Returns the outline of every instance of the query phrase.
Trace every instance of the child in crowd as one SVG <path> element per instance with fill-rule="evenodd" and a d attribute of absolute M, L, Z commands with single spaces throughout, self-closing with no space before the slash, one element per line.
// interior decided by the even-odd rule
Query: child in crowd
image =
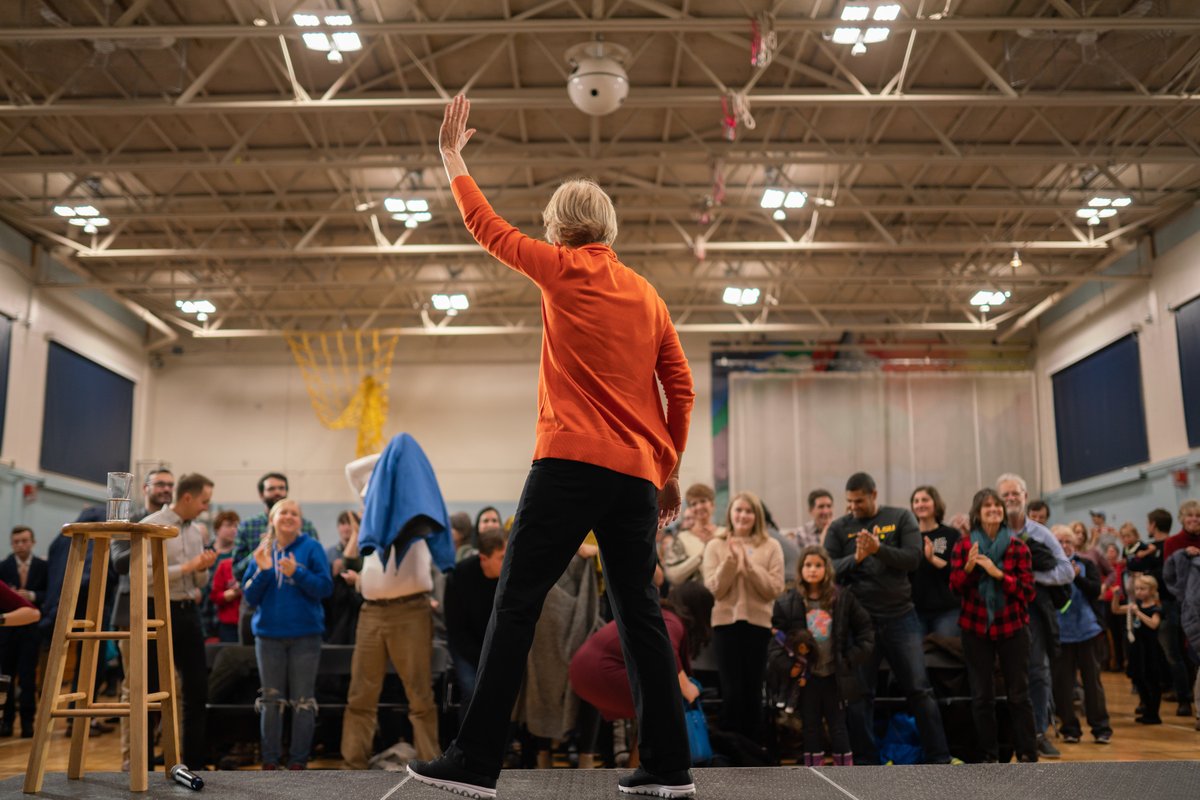
<path fill-rule="evenodd" d="M 813 652 L 807 654 L 807 674 L 801 700 L 805 766 L 821 766 L 824 762 L 825 726 L 835 765 L 852 765 L 853 761 L 845 717 L 845 702 L 857 699 L 863 693 L 857 677 L 858 666 L 866 661 L 873 651 L 875 632 L 870 616 L 850 591 L 842 591 L 834 583 L 834 569 L 829 555 L 823 547 L 813 545 L 803 549 L 798 564 L 796 587 L 776 600 L 772 617 L 772 627 L 786 633 L 789 640 L 799 641 L 795 634 L 798 630 L 810 632 L 814 645 Z M 772 673 L 790 676 L 794 660 L 776 640 L 772 640 L 769 655 Z"/>
<path fill-rule="evenodd" d="M 1129 672 L 1139 696 L 1143 712 L 1134 720 L 1140 724 L 1155 725 L 1162 723 L 1159 713 L 1163 685 L 1169 674 L 1165 654 L 1159 642 L 1158 629 L 1162 621 L 1162 612 L 1158 589 L 1158 582 L 1151 575 L 1139 574 L 1134 580 L 1134 602 L 1125 604 L 1116 595 L 1111 603 L 1114 612 L 1127 615 L 1127 626 L 1129 643 Z"/>

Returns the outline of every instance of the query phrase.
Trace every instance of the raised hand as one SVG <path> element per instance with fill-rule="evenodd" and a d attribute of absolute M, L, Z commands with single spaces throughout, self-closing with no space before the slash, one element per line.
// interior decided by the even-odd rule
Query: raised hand
<path fill-rule="evenodd" d="M 470 108 L 470 102 L 462 95 L 457 95 L 445 109 L 444 118 L 439 133 L 439 148 L 443 155 L 458 155 L 477 129 L 467 129 L 466 125 Z"/>
<path fill-rule="evenodd" d="M 273 560 L 269 544 L 265 539 L 255 550 L 253 555 L 256 563 L 260 571 L 265 571 L 271 569 L 273 565 Z"/>
<path fill-rule="evenodd" d="M 298 563 L 293 555 L 289 554 L 279 560 L 279 569 L 285 576 L 290 577 L 294 574 L 298 567 Z"/>

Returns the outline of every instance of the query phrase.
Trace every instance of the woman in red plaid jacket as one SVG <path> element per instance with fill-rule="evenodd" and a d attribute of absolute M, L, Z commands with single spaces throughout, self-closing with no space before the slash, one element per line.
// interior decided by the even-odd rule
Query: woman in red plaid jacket
<path fill-rule="evenodd" d="M 951 554 L 950 588 L 963 600 L 959 623 L 972 693 L 972 710 L 983 761 L 998 762 L 999 756 L 995 705 L 996 689 L 994 675 L 997 657 L 1003 674 L 1017 757 L 1020 762 L 1037 762 L 1035 727 L 1029 691 L 1029 604 L 1035 597 L 1030 550 L 1008 527 L 1002 498 L 988 487 L 975 495 L 970 512 L 970 534 L 959 539 Z"/>

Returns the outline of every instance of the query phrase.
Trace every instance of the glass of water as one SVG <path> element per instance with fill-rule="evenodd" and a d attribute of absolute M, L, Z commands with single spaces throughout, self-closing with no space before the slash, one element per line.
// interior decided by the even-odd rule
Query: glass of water
<path fill-rule="evenodd" d="M 133 473 L 123 472 L 110 472 L 107 476 L 107 521 L 128 521 L 131 515 L 132 509 L 131 495 L 134 479 Z"/>

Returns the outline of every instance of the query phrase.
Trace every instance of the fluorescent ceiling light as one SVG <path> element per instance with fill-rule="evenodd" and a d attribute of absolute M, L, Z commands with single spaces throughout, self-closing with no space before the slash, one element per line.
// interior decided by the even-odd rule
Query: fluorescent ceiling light
<path fill-rule="evenodd" d="M 458 293 L 454 294 L 445 294 L 439 293 L 432 295 L 432 302 L 435 309 L 443 311 L 461 311 L 469 308 L 469 300 L 465 294 Z"/>
<path fill-rule="evenodd" d="M 451 308 L 451 301 L 449 296 L 445 294 L 434 294 L 432 297 L 432 303 L 435 309 L 444 311 Z"/>
<path fill-rule="evenodd" d="M 91 223 L 88 219 L 80 217 L 76 217 L 69 220 L 70 224 L 82 227 L 91 224 Z"/>
<path fill-rule="evenodd" d="M 863 21 L 867 19 L 870 13 L 870 7 L 863 5 L 848 5 L 842 8 L 841 19 L 845 21 Z"/>
<path fill-rule="evenodd" d="M 336 26 L 347 26 L 351 25 L 353 21 L 350 15 L 346 14 L 328 14 L 324 16 L 324 20 L 327 25 Z"/>
<path fill-rule="evenodd" d="M 978 306 L 986 304 L 990 301 L 992 294 L 991 290 L 980 290 L 971 298 L 970 303 L 973 306 Z"/>
<path fill-rule="evenodd" d="M 296 25 L 305 27 L 312 26 L 316 26 L 320 24 L 320 19 L 317 15 L 308 13 L 294 13 L 293 18 Z"/>
<path fill-rule="evenodd" d="M 416 219 L 410 217 L 410 218 L 405 221 L 405 227 L 407 228 L 414 229 L 418 227 L 419 223 Z"/>
<path fill-rule="evenodd" d="M 1116 209 L 1110 208 L 1104 208 L 1099 211 L 1097 216 L 1100 218 L 1110 218 L 1114 216 L 1118 213 Z"/>
<path fill-rule="evenodd" d="M 332 35 L 334 45 L 340 52 L 350 52 L 357 51 L 362 49 L 362 43 L 358 34 L 354 32 L 337 32 Z"/>
<path fill-rule="evenodd" d="M 1089 206 L 1097 208 L 1110 206 L 1112 203 L 1111 199 L 1105 197 L 1097 196 L 1091 198 L 1088 202 Z"/>
<path fill-rule="evenodd" d="M 80 216 L 91 217 L 99 216 L 99 211 L 93 206 L 89 205 L 75 206 L 75 213 Z"/>
<path fill-rule="evenodd" d="M 432 218 L 432 214 L 428 212 L 418 212 L 413 215 L 414 219 L 419 222 L 429 222 Z"/>
<path fill-rule="evenodd" d="M 1131 205 L 1132 199 L 1126 196 L 1114 198 L 1111 204 L 1113 207 L 1122 208 Z"/>
<path fill-rule="evenodd" d="M 215 313 L 216 309 L 215 305 L 211 301 L 203 300 L 196 300 L 176 301 L 176 307 L 185 313 L 208 314 Z"/>
<path fill-rule="evenodd" d="M 1096 217 L 1099 212 L 1095 209 L 1091 208 L 1081 208 L 1076 211 L 1076 217 L 1088 219 Z"/>
<path fill-rule="evenodd" d="M 760 294 L 760 290 L 756 288 L 740 288 L 730 286 L 725 289 L 723 295 L 723 300 L 726 304 L 738 306 L 752 305 L 758 302 Z"/>
<path fill-rule="evenodd" d="M 840 44 L 853 44 L 857 42 L 861 32 L 859 28 L 851 27 L 840 27 L 835 30 L 832 39 L 833 42 Z"/>
<path fill-rule="evenodd" d="M 328 37 L 323 33 L 305 33 L 302 38 L 307 48 L 319 51 L 328 51 L 332 48 Z"/>
<path fill-rule="evenodd" d="M 63 206 L 55 206 L 53 210 L 58 215 L 64 217 L 72 217 L 77 215 L 74 208 L 70 206 Z"/>
<path fill-rule="evenodd" d="M 893 21 L 897 19 L 901 9 L 900 4 L 885 4 L 877 7 L 872 18 L 876 21 Z"/>
<path fill-rule="evenodd" d="M 384 206 L 387 211 L 392 213 L 403 212 L 407 210 L 406 204 L 404 200 L 400 198 L 386 198 L 384 201 Z"/>
<path fill-rule="evenodd" d="M 106 226 L 110 224 L 109 218 L 100 217 L 90 218 L 89 221 L 91 224 L 99 227 Z"/>
<path fill-rule="evenodd" d="M 782 190 L 771 188 L 765 189 L 760 202 L 761 207 L 769 209 L 779 208 L 783 205 L 786 194 Z"/>
<path fill-rule="evenodd" d="M 866 29 L 863 39 L 864 44 L 872 44 L 881 42 L 887 39 L 891 29 L 884 27 L 872 27 Z"/>
<path fill-rule="evenodd" d="M 781 209 L 776 209 L 773 213 L 773 219 L 777 221 L 782 221 L 786 219 L 786 213 Z"/>
<path fill-rule="evenodd" d="M 789 191 L 784 201 L 784 208 L 793 209 L 803 208 L 807 201 L 807 193 L 799 191 Z"/>
<path fill-rule="evenodd" d="M 466 310 L 469 306 L 469 301 L 465 294 L 454 294 L 450 296 L 451 309 L 460 310 Z"/>
<path fill-rule="evenodd" d="M 408 210 L 416 212 L 424 212 L 429 210 L 429 206 L 427 200 L 423 199 L 412 199 L 407 202 Z"/>

